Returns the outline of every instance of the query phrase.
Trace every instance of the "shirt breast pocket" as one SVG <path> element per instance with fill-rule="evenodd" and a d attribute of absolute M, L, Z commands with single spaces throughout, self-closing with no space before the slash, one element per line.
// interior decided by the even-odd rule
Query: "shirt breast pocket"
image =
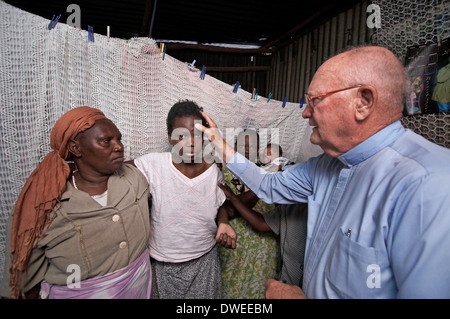
<path fill-rule="evenodd" d="M 325 268 L 325 273 L 326 283 L 340 298 L 374 298 L 376 295 L 376 289 L 374 289 L 374 274 L 373 269 L 378 266 L 378 254 L 376 248 L 365 246 L 357 242 L 346 235 L 347 229 L 343 227 L 339 231 L 334 248 L 332 249 L 330 258 Z M 375 282 L 381 279 L 375 277 Z"/>

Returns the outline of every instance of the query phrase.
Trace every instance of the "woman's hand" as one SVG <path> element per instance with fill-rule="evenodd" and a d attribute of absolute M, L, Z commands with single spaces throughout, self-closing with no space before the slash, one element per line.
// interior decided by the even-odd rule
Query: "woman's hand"
<path fill-rule="evenodd" d="M 228 248 L 235 249 L 236 247 L 237 234 L 234 230 L 229 224 L 225 223 L 219 223 L 219 224 L 216 237 L 216 242 L 220 244 L 222 246 L 226 248 Z"/>

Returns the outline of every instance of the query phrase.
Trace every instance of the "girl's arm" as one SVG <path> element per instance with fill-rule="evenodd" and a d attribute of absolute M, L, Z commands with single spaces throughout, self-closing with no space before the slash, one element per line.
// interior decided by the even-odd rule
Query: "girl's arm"
<path fill-rule="evenodd" d="M 237 234 L 236 233 L 229 223 L 228 211 L 232 210 L 231 204 L 226 200 L 225 203 L 219 208 L 218 213 L 216 218 L 216 222 L 218 226 L 216 237 L 216 242 L 223 246 L 227 248 L 235 249 L 236 247 Z"/>
<path fill-rule="evenodd" d="M 245 220 L 256 230 L 260 232 L 264 232 L 271 231 L 271 229 L 264 219 L 263 215 L 262 215 L 247 207 L 232 191 L 227 185 L 223 185 L 220 183 L 217 185 L 222 189 L 225 194 L 227 198 Z"/>

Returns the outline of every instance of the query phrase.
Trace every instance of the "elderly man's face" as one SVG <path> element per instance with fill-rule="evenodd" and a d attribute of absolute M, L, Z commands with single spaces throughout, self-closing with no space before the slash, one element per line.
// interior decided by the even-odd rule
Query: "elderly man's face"
<path fill-rule="evenodd" d="M 352 89 L 333 94 L 315 101 L 314 109 L 308 107 L 304 110 L 303 117 L 309 119 L 309 124 L 314 127 L 310 138 L 311 142 L 320 146 L 327 153 L 332 156 L 337 157 L 348 150 L 347 146 L 351 141 L 351 137 L 354 120 L 352 98 L 358 90 Z M 317 72 L 312 80 L 308 90 L 308 94 L 315 95 L 345 88 L 345 84 L 341 83 L 335 75 L 340 71 L 334 62 L 322 66 Z"/>

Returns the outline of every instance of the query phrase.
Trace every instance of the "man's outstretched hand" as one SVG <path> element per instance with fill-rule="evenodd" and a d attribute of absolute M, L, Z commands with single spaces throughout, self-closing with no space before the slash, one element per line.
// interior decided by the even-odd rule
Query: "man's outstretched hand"
<path fill-rule="evenodd" d="M 233 147 L 227 144 L 223 138 L 215 122 L 205 113 L 201 112 L 202 115 L 208 123 L 209 127 L 205 127 L 199 123 L 195 124 L 196 129 L 203 132 L 204 134 L 213 145 L 217 152 L 215 153 L 222 157 L 221 159 L 226 163 L 228 163 L 234 155 L 235 151 Z"/>

